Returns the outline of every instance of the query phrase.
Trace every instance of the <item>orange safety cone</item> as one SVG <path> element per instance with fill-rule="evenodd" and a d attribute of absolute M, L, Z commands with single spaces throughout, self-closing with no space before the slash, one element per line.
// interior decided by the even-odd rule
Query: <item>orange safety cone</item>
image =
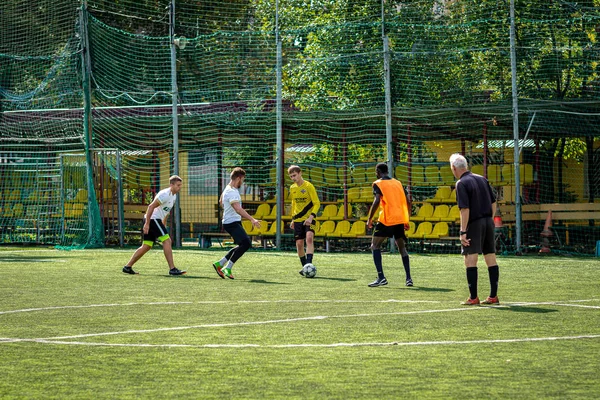
<path fill-rule="evenodd" d="M 541 243 L 541 248 L 539 253 L 550 253 L 551 251 L 549 244 L 549 238 L 553 236 L 553 232 L 551 231 L 552 221 L 552 212 L 553 211 L 549 210 L 547 216 L 545 224 L 543 229 L 540 234 L 542 238 Z"/>
<path fill-rule="evenodd" d="M 503 227 L 502 216 L 499 206 L 498 208 L 497 206 L 495 215 L 493 218 L 495 228 L 501 228 Z"/>

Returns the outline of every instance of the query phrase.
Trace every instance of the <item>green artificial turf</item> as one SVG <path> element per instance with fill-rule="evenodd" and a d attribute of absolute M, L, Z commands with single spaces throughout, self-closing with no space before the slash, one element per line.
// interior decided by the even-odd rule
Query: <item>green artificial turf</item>
<path fill-rule="evenodd" d="M 159 248 L 147 254 L 135 267 L 141 275 L 125 275 L 120 271 L 134 250 L 112 249 L 63 252 L 51 249 L 1 248 L 0 257 L 0 398 L 347 398 L 511 398 L 600 398 L 600 260 L 591 258 L 526 257 L 499 257 L 501 307 L 459 305 L 468 295 L 462 258 L 457 255 L 411 255 L 414 288 L 405 287 L 401 260 L 398 254 L 383 254 L 383 263 L 389 285 L 375 289 L 366 286 L 377 277 L 370 253 L 316 254 L 317 277 L 310 279 L 299 276 L 300 262 L 294 253 L 251 251 L 234 266 L 235 280 L 221 279 L 211 267 L 226 251 L 175 250 L 176 266 L 189 272 L 183 277 L 171 277 Z M 479 267 L 479 295 L 483 300 L 490 290 L 486 267 Z"/>

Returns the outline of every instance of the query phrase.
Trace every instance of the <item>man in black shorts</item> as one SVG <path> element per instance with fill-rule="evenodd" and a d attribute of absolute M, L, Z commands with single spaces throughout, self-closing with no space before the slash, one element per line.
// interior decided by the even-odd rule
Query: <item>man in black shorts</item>
<path fill-rule="evenodd" d="M 390 177 L 387 163 L 378 163 L 375 169 L 377 180 L 372 183 L 374 199 L 369 212 L 367 226 L 372 229 L 375 215 L 381 207 L 378 217 L 378 221 L 373 231 L 371 249 L 374 262 L 378 275 L 377 279 L 367 286 L 374 287 L 387 285 L 388 282 L 383 272 L 381 249 L 383 242 L 388 238 L 394 238 L 401 255 L 406 275 L 405 286 L 413 286 L 410 270 L 410 261 L 406 246 L 405 230 L 408 226 L 410 213 L 404 189 L 400 181 Z"/>
<path fill-rule="evenodd" d="M 454 175 L 458 180 L 456 184 L 456 195 L 458 206 L 460 210 L 460 234 L 461 248 L 465 263 L 467 280 L 469 285 L 470 297 L 461 304 L 466 305 L 489 304 L 499 304 L 497 293 L 499 274 L 499 268 L 496 260 L 493 216 L 496 210 L 496 197 L 487 179 L 468 170 L 468 163 L 464 156 L 454 153 L 450 158 L 451 169 Z M 483 254 L 488 270 L 491 289 L 489 297 L 480 303 L 477 293 L 478 269 L 477 270 L 478 254 Z"/>

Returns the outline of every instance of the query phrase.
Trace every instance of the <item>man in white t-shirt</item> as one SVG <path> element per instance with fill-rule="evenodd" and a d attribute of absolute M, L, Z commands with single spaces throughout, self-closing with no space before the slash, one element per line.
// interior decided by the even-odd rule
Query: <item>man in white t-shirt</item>
<path fill-rule="evenodd" d="M 133 255 L 128 263 L 123 268 L 123 272 L 129 274 L 137 274 L 132 267 L 139 259 L 151 249 L 155 241 L 162 243 L 163 251 L 169 267 L 169 275 L 181 275 L 187 273 L 175 267 L 173 260 L 172 249 L 172 241 L 165 226 L 166 220 L 172 208 L 174 207 L 177 193 L 181 190 L 182 184 L 182 179 L 178 176 L 174 175 L 169 178 L 170 187 L 162 190 L 158 192 L 153 201 L 148 207 L 147 211 L 144 217 L 144 224 L 142 230 L 143 238 L 143 242 Z"/>
<path fill-rule="evenodd" d="M 220 277 L 234 279 L 231 270 L 234 264 L 251 246 L 251 241 L 244 229 L 241 223 L 242 217 L 251 221 L 256 228 L 260 228 L 260 222 L 252 217 L 243 209 L 239 189 L 242 185 L 246 177 L 246 173 L 241 167 L 235 167 L 230 175 L 230 181 L 224 190 L 220 199 L 220 203 L 223 207 L 223 216 L 222 221 L 224 230 L 231 235 L 234 241 L 237 246 L 232 249 L 219 261 L 213 263 L 213 267 Z"/>

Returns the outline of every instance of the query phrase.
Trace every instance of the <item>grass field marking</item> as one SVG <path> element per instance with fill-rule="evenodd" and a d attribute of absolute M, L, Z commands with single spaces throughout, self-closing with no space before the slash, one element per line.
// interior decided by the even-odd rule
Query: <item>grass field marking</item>
<path fill-rule="evenodd" d="M 348 347 L 414 346 L 440 346 L 457 345 L 490 344 L 517 343 L 568 340 L 575 340 L 596 339 L 600 338 L 600 334 L 589 334 L 591 335 L 561 336 L 529 338 L 497 339 L 483 339 L 448 341 L 399 342 L 369 342 L 317 344 L 311 343 L 287 344 L 263 345 L 257 344 L 207 344 L 201 345 L 179 344 L 153 344 L 135 343 L 131 344 L 121 343 L 75 342 L 77 341 L 63 341 L 44 339 L 2 339 L 0 342 L 9 343 L 22 342 L 30 342 L 43 344 L 106 347 L 121 347 L 188 348 L 271 348 L 276 349 L 299 348 L 325 348 Z"/>
<path fill-rule="evenodd" d="M 211 328 L 232 327 L 285 323 L 296 322 L 300 321 L 323 320 L 331 318 L 352 318 L 399 315 L 405 315 L 429 313 L 435 313 L 461 311 L 469 311 L 489 309 L 493 307 L 463 307 L 459 308 L 433 310 L 407 311 L 387 313 L 358 314 L 323 316 L 318 316 L 291 318 L 274 320 L 256 321 L 213 324 L 207 324 L 188 326 L 134 330 L 96 333 L 75 335 L 43 338 L 37 338 L 40 340 L 53 340 L 74 339 L 90 337 L 130 334 L 148 333 L 168 331 Z"/>
<path fill-rule="evenodd" d="M 130 303 L 98 304 L 87 305 L 61 306 L 57 306 L 36 308 L 20 309 L 16 310 L 0 311 L 0 315 L 6 314 L 17 313 L 29 312 L 42 311 L 54 310 L 69 309 L 92 308 L 99 307 L 116 307 L 123 306 L 146 305 L 165 305 L 188 304 L 193 304 L 193 302 L 151 302 L 147 303 Z"/>

